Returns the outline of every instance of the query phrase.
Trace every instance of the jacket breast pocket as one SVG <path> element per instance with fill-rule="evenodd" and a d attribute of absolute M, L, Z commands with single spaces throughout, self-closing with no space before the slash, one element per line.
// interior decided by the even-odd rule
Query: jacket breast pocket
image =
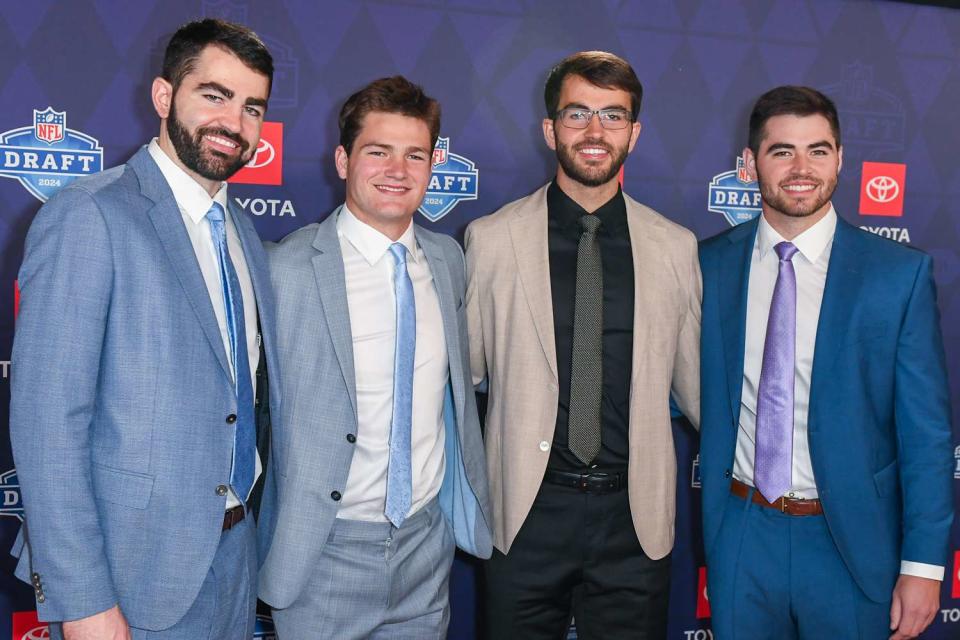
<path fill-rule="evenodd" d="M 131 472 L 94 464 L 92 469 L 94 493 L 98 499 L 136 509 L 144 509 L 148 506 L 154 482 L 153 476 Z"/>

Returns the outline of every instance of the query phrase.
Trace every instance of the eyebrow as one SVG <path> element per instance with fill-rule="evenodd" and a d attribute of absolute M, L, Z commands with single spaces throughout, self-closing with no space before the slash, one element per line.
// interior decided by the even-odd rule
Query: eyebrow
<path fill-rule="evenodd" d="M 766 153 L 770 153 L 782 149 L 788 150 L 792 150 L 796 149 L 796 145 L 785 143 L 774 143 L 769 146 Z M 822 140 L 810 144 L 805 148 L 809 149 L 824 148 L 833 149 L 834 147 L 832 143 L 826 140 Z"/>
<path fill-rule="evenodd" d="M 360 149 L 365 149 L 373 147 L 380 148 L 390 151 L 392 151 L 396 148 L 394 146 L 386 143 L 371 142 L 361 146 Z M 406 152 L 415 152 L 428 153 L 426 148 L 417 146 L 406 147 Z"/>
<path fill-rule="evenodd" d="M 590 107 L 581 103 L 570 103 L 560 109 L 571 109 L 569 108 L 588 110 L 592 111 L 593 109 Z M 607 106 L 601 107 L 596 110 L 607 110 L 614 109 L 626 111 L 630 111 L 628 108 L 618 104 L 612 104 Z"/>
<path fill-rule="evenodd" d="M 213 90 L 219 92 L 228 99 L 233 99 L 235 95 L 234 91 L 219 83 L 212 81 L 208 81 L 198 85 L 198 90 Z M 267 107 L 267 100 L 262 98 L 248 97 L 244 102 L 245 105 L 254 106 Z"/>

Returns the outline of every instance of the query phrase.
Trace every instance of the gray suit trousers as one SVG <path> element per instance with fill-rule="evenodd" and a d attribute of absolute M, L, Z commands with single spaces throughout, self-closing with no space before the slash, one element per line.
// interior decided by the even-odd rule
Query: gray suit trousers
<path fill-rule="evenodd" d="M 453 536 L 435 499 L 408 519 L 398 529 L 389 524 L 337 519 L 332 527 L 321 556 L 306 588 L 290 607 L 272 612 L 279 640 L 323 640 L 380 639 L 441 640 L 445 638 L 449 620 L 448 585 L 455 546 Z"/>

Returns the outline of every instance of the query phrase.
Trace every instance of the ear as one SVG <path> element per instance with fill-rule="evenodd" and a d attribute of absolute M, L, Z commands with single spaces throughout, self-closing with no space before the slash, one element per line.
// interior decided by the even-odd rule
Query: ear
<path fill-rule="evenodd" d="M 166 119 L 169 115 L 174 93 L 171 83 L 160 77 L 156 77 L 152 83 L 151 92 L 152 103 L 157 113 L 161 119 Z"/>
<path fill-rule="evenodd" d="M 642 127 L 640 121 L 635 121 L 632 125 L 632 129 L 628 149 L 628 153 L 632 152 L 640 134 Z"/>
<path fill-rule="evenodd" d="M 546 118 L 542 121 L 542 128 L 545 141 L 548 147 L 552 150 L 556 151 L 555 132 L 554 126 L 555 128 L 554 120 Z"/>
<path fill-rule="evenodd" d="M 341 179 L 346 180 L 348 173 L 349 159 L 348 154 L 344 146 L 340 145 L 335 149 L 335 164 L 338 174 Z"/>
<path fill-rule="evenodd" d="M 752 181 L 757 181 L 758 179 L 756 167 L 756 159 L 752 151 L 749 147 L 745 147 L 742 152 L 742 156 L 746 165 L 747 172 Z"/>
<path fill-rule="evenodd" d="M 842 168 L 843 160 L 843 149 L 842 144 L 838 149 L 838 175 Z"/>

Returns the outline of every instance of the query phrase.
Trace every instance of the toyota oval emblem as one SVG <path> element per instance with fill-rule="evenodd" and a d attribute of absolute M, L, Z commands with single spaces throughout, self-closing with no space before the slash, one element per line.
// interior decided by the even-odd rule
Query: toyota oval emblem
<path fill-rule="evenodd" d="M 888 176 L 879 175 L 872 178 L 867 182 L 866 189 L 867 196 L 872 200 L 879 203 L 885 203 L 890 202 L 897 198 L 900 191 L 900 187 L 897 181 Z"/>
<path fill-rule="evenodd" d="M 48 625 L 42 625 L 28 631 L 21 636 L 20 640 L 49 640 L 50 636 Z"/>
<path fill-rule="evenodd" d="M 253 155 L 246 165 L 247 168 L 259 168 L 267 165 L 271 163 L 275 156 L 275 151 L 273 146 L 266 140 L 261 138 Z"/>

